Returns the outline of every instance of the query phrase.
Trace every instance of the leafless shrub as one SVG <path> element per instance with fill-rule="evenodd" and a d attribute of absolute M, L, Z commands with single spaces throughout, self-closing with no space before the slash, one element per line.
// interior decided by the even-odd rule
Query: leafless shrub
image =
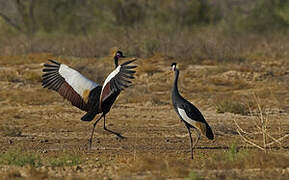
<path fill-rule="evenodd" d="M 289 134 L 286 134 L 278 138 L 272 135 L 272 132 L 270 132 L 271 119 L 269 116 L 269 112 L 261 108 L 260 104 L 260 100 L 254 94 L 254 99 L 257 105 L 257 110 L 256 115 L 250 107 L 250 113 L 253 118 L 254 125 L 254 129 L 252 132 L 248 132 L 243 129 L 236 120 L 236 118 L 234 118 L 234 122 L 237 128 L 236 130 L 244 142 L 248 144 L 258 148 L 262 150 L 266 153 L 269 148 L 270 150 L 270 146 L 277 144 L 281 147 L 282 147 L 282 142 L 285 138 L 289 137 Z M 261 140 L 258 139 L 258 135 L 262 135 Z"/>

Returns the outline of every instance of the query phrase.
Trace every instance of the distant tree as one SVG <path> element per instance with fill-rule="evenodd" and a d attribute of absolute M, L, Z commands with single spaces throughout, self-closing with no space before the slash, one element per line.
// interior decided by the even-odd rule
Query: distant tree
<path fill-rule="evenodd" d="M 35 4 L 36 0 L 13 0 L 9 1 L 1 0 L 0 3 L 0 16 L 5 22 L 18 31 L 26 34 L 27 35 L 32 36 L 36 32 L 37 26 L 35 19 L 34 12 Z M 14 15 L 9 15 L 8 11 L 12 11 L 15 12 Z M 9 6 L 8 10 L 4 11 L 5 7 L 6 7 Z M 18 21 L 16 20 L 14 19 L 18 19 Z"/>
<path fill-rule="evenodd" d="M 250 11 L 248 16 L 241 22 L 244 27 L 251 31 L 264 32 L 270 31 L 274 30 L 287 29 L 289 28 L 289 0 L 259 0 L 255 7 Z"/>

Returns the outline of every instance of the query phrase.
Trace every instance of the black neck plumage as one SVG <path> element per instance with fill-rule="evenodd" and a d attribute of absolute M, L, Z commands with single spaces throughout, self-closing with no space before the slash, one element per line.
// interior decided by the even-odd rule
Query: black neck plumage
<path fill-rule="evenodd" d="M 118 56 L 114 56 L 115 66 L 116 69 L 118 65 Z"/>
<path fill-rule="evenodd" d="M 175 71 L 175 77 L 172 92 L 173 90 L 173 94 L 178 95 L 179 95 L 178 87 L 178 83 L 179 71 L 177 68 Z"/>

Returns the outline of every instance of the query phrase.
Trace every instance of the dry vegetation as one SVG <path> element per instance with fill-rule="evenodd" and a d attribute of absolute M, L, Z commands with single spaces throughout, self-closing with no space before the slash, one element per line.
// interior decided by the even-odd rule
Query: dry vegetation
<path fill-rule="evenodd" d="M 289 175 L 289 124 L 288 120 L 289 108 L 289 30 L 288 12 L 289 0 L 221 0 L 217 1 L 195 0 L 189 1 L 169 0 L 127 0 L 123 1 L 107 0 L 90 1 L 76 0 L 47 1 L 43 0 L 19 1 L 10 1 L 0 0 L 0 165 L 0 179 L 170 179 L 288 179 Z M 120 47 L 129 58 L 138 57 L 136 78 L 133 82 L 133 86 L 123 91 L 107 117 L 107 127 L 123 134 L 128 139 L 120 140 L 102 129 L 102 121 L 97 126 L 92 149 L 88 151 L 87 146 L 92 124 L 79 120 L 84 113 L 72 106 L 56 93 L 41 87 L 41 68 L 48 59 L 54 59 L 73 67 L 91 79 L 101 84 L 114 66 L 112 59 L 113 53 L 117 48 L 108 49 L 115 46 Z M 180 92 L 201 110 L 214 131 L 216 138 L 213 142 L 202 137 L 197 147 L 194 162 L 189 159 L 189 139 L 185 128 L 176 115 L 171 105 L 170 92 L 173 80 L 173 75 L 170 69 L 171 62 L 178 62 L 181 69 L 179 83 Z"/>
<path fill-rule="evenodd" d="M 0 85 L 0 115 L 1 132 L 0 137 L 0 176 L 6 179 L 51 179 L 68 177 L 78 179 L 108 179 L 165 179 L 169 178 L 208 179 L 239 179 L 272 178 L 285 179 L 289 176 L 288 131 L 288 115 L 289 111 L 288 102 L 288 64 L 286 60 L 256 59 L 235 63 L 219 63 L 209 60 L 196 64 L 158 54 L 148 58 L 140 58 L 135 62 L 139 65 L 133 85 L 122 93 L 108 116 L 108 127 L 121 133 L 128 138 L 122 141 L 104 131 L 101 124 L 97 126 L 92 150 L 87 150 L 87 142 L 92 124 L 79 121 L 83 113 L 66 102 L 57 93 L 41 88 L 40 78 L 42 65 L 50 57 L 74 67 L 90 78 L 101 83 L 113 67 L 112 57 L 94 58 L 56 57 L 49 54 L 32 54 L 24 56 L 10 56 L 0 57 Z M 189 140 L 184 126 L 179 121 L 171 106 L 170 91 L 174 75 L 169 70 L 172 61 L 180 62 L 181 70 L 179 86 L 182 94 L 193 102 L 203 113 L 215 132 L 216 138 L 213 142 L 202 138 L 197 147 L 195 160 L 191 161 L 189 157 Z M 266 125 L 265 135 L 270 146 L 266 146 L 266 153 L 255 146 L 245 141 L 238 133 L 254 143 L 263 142 L 262 126 L 254 121 L 265 111 L 270 121 Z M 254 100 L 257 96 L 258 102 Z"/>

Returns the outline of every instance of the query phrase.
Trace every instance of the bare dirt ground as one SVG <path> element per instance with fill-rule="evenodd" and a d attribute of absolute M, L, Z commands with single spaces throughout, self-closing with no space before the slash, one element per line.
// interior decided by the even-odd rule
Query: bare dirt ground
<path fill-rule="evenodd" d="M 184 179 L 289 179 L 289 137 L 268 147 L 266 154 L 254 146 L 246 144 L 238 133 L 234 118 L 245 131 L 253 133 L 259 131 L 254 122 L 261 115 L 256 112 L 259 103 L 270 122 L 268 126 L 268 134 L 276 139 L 286 136 L 289 132 L 289 97 L 288 92 L 289 68 L 287 60 L 273 61 L 262 61 L 258 60 L 241 64 L 218 64 L 211 61 L 198 65 L 186 65 L 182 61 L 179 86 L 181 93 L 201 110 L 214 132 L 216 137 L 212 142 L 202 137 L 195 151 L 195 160 L 190 160 L 189 139 L 187 131 L 176 115 L 172 107 L 170 97 L 170 91 L 173 79 L 173 74 L 169 72 L 171 61 L 177 61 L 167 57 L 157 56 L 147 59 L 141 59 L 137 62 L 139 66 L 134 86 L 127 89 L 121 94 L 107 117 L 107 127 L 122 134 L 127 139 L 120 139 L 103 130 L 103 120 L 97 124 L 91 151 L 87 145 L 93 122 L 82 122 L 80 119 L 84 113 L 72 106 L 55 92 L 41 88 L 41 72 L 42 64 L 47 62 L 47 58 L 53 58 L 48 54 L 39 54 L 18 57 L 0 57 L 0 120 L 1 126 L 0 145 L 0 179 Z M 82 59 L 58 57 L 58 61 L 65 63 L 77 69 L 93 80 L 100 82 L 112 70 L 113 64 L 109 57 L 98 59 Z M 217 113 L 218 108 L 224 100 L 228 102 L 239 102 L 250 104 L 256 115 L 249 114 L 243 115 L 229 112 Z M 5 160 L 4 155 L 15 151 L 24 156 L 35 155 L 39 164 L 32 163 L 22 166 L 18 166 Z M 262 147 L 263 143 L 262 135 L 256 133 L 248 136 Z M 259 101 L 255 102 L 253 94 L 258 97 Z M 271 137 L 267 137 L 267 142 L 273 142 Z M 246 111 L 246 107 L 241 106 L 241 111 Z M 224 110 L 232 108 L 223 105 Z"/>

